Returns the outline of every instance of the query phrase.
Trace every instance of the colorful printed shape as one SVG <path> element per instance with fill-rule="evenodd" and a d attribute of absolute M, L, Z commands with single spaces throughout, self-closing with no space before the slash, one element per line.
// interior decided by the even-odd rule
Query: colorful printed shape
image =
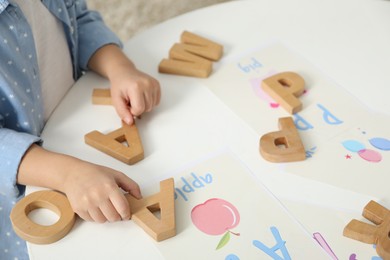
<path fill-rule="evenodd" d="M 371 162 L 379 162 L 383 159 L 382 158 L 381 154 L 373 150 L 369 149 L 364 149 L 359 151 L 358 150 L 358 155 L 365 160 Z"/>
<path fill-rule="evenodd" d="M 250 81 L 252 86 L 253 90 L 258 97 L 268 103 L 271 108 L 278 108 L 279 106 L 279 104 L 272 99 L 261 87 L 261 83 L 263 79 L 262 77 L 258 78 L 255 78 Z"/>
<path fill-rule="evenodd" d="M 237 255 L 233 254 L 229 254 L 229 255 L 225 257 L 225 260 L 240 260 L 240 259 Z"/>
<path fill-rule="evenodd" d="M 337 260 L 338 260 L 338 258 L 333 251 L 329 245 L 326 241 L 324 237 L 319 232 L 315 232 L 314 234 L 313 232 L 313 237 L 325 251 L 332 259 Z"/>
<path fill-rule="evenodd" d="M 382 159 L 382 155 L 378 152 L 370 149 L 366 149 L 364 145 L 364 144 L 361 143 L 355 140 L 347 140 L 343 142 L 342 141 L 342 145 L 348 150 L 356 153 L 363 159 L 369 162 L 380 162 Z M 387 139 L 379 138 L 374 138 L 370 140 L 370 143 L 377 148 L 380 147 L 385 148 L 387 143 L 382 141 Z M 352 158 L 348 155 L 347 159 L 348 159 Z"/>
<path fill-rule="evenodd" d="M 230 203 L 222 199 L 217 198 L 213 198 L 208 200 L 202 204 L 200 204 L 194 207 L 191 212 L 191 217 L 192 221 L 197 228 L 201 231 L 209 235 L 220 235 L 229 230 L 232 229 L 238 225 L 240 220 L 240 215 L 236 208 Z"/>
<path fill-rule="evenodd" d="M 238 211 L 231 203 L 219 198 L 214 198 L 208 200 L 202 204 L 200 204 L 194 207 L 191 212 L 191 217 L 192 221 L 197 228 L 201 231 L 209 235 L 219 235 L 224 234 L 217 245 L 216 250 L 220 249 L 226 245 L 230 240 L 230 233 L 237 236 L 241 235 L 239 233 L 235 233 L 229 230 L 237 226 L 240 221 L 240 216 Z"/>
<path fill-rule="evenodd" d="M 353 140 L 348 140 L 343 142 L 342 141 L 342 145 L 348 150 L 352 152 L 358 152 L 365 149 L 365 145 L 357 141 Z"/>
<path fill-rule="evenodd" d="M 389 151 L 390 149 L 390 140 L 385 138 L 381 138 L 377 137 L 378 138 L 373 138 L 369 140 L 370 144 L 376 148 L 382 150 Z"/>

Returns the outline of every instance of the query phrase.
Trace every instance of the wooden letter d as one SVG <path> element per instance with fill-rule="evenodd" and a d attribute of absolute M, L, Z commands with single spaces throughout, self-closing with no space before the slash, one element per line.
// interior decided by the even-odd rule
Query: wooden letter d
<path fill-rule="evenodd" d="M 305 160 L 306 156 L 305 150 L 300 138 L 297 130 L 291 117 L 286 117 L 284 118 L 279 118 L 279 125 L 280 131 L 274 132 L 269 133 L 264 135 L 260 138 L 260 153 L 263 157 L 265 159 L 271 162 L 288 162 Z"/>

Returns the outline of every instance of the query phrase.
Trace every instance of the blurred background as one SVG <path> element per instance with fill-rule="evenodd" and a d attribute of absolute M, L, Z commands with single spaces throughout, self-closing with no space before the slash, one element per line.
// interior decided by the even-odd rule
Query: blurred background
<path fill-rule="evenodd" d="M 124 41 L 126 41 L 137 33 L 165 20 L 181 14 L 187 12 L 200 8 L 219 3 L 227 2 L 232 0 L 108 0 L 86 0 L 89 8 L 99 11 L 102 15 L 107 25 Z"/>

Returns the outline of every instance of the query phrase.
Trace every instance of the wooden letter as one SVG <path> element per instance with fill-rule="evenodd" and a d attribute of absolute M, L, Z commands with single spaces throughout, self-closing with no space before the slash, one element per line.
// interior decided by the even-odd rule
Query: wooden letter
<path fill-rule="evenodd" d="M 99 105 L 112 105 L 110 89 L 94 89 L 92 95 L 92 104 Z"/>
<path fill-rule="evenodd" d="M 265 159 L 271 162 L 288 162 L 305 160 L 306 156 L 306 153 L 298 132 L 291 117 L 279 118 L 279 127 L 280 131 L 274 132 L 269 133 L 264 135 L 260 138 L 260 153 L 263 157 Z"/>
<path fill-rule="evenodd" d="M 374 201 L 370 201 L 365 207 L 363 211 L 363 217 L 364 217 L 374 223 L 376 225 L 372 225 L 358 220 L 353 220 L 344 228 L 343 235 L 350 238 L 366 243 L 372 244 L 376 244 L 376 250 L 379 256 L 385 259 L 390 259 L 390 210 L 387 209 Z"/>
<path fill-rule="evenodd" d="M 85 135 L 85 143 L 115 158 L 127 164 L 134 164 L 144 158 L 144 152 L 141 140 L 135 123 L 130 126 L 124 123 L 123 122 L 122 127 L 106 135 L 103 134 L 98 131 L 93 131 Z M 128 146 L 121 143 L 127 142 Z"/>
<path fill-rule="evenodd" d="M 174 194 L 174 182 L 173 178 L 171 178 L 160 182 L 160 192 L 149 197 L 138 200 L 130 195 L 125 195 L 129 203 L 132 214 L 132 220 L 142 228 L 153 238 L 157 241 L 161 241 L 167 239 L 176 235 L 175 215 Z M 160 220 L 152 212 L 160 211 Z"/>
<path fill-rule="evenodd" d="M 305 83 L 302 77 L 296 73 L 292 72 L 283 72 L 267 78 L 262 81 L 262 86 L 263 90 L 267 93 L 287 111 L 291 114 L 294 114 L 298 112 L 302 109 L 302 104 L 298 98 L 304 91 L 304 87 Z"/>
<path fill-rule="evenodd" d="M 209 76 L 212 70 L 212 61 L 216 61 L 220 59 L 223 53 L 223 46 L 207 39 L 186 31 L 184 31 L 181 36 L 181 44 L 174 44 L 169 53 L 169 59 L 163 59 L 159 65 L 159 72 L 164 73 L 205 78 Z"/>
<path fill-rule="evenodd" d="M 170 51 L 170 59 L 164 59 L 160 62 L 159 67 L 159 72 L 164 73 L 180 75 L 188 76 L 199 77 L 205 78 L 209 76 L 212 70 L 212 63 L 208 60 L 194 54 L 188 51 L 188 46 L 184 44 L 174 44 Z"/>
<path fill-rule="evenodd" d="M 188 51 L 197 55 L 213 61 L 217 61 L 222 57 L 223 51 L 223 46 L 212 41 L 187 31 L 184 31 L 181 36 L 181 43 L 182 43 L 188 46 Z"/>
<path fill-rule="evenodd" d="M 55 242 L 67 235 L 74 225 L 75 219 L 75 215 L 68 200 L 67 200 L 66 196 L 58 192 L 47 190 L 32 193 L 19 201 L 11 211 L 10 217 L 15 233 L 23 239 L 32 243 L 41 244 L 47 244 Z M 53 225 L 47 226 L 40 225 L 32 221 L 28 216 L 30 212 L 39 208 L 46 208 L 54 211 L 59 216 L 59 220 L 55 223 Z"/>
<path fill-rule="evenodd" d="M 17 203 L 11 212 L 10 217 L 15 233 L 23 239 L 32 243 L 41 244 L 47 244 L 55 242 L 67 235 L 72 228 L 75 222 L 76 216 L 66 196 L 61 193 L 50 190 L 45 190 L 36 192 L 30 194 Z M 153 238 L 157 241 L 161 241 L 167 239 L 176 235 L 174 187 L 174 180 L 171 178 L 160 182 L 160 192 L 151 196 L 139 200 L 133 197 L 129 194 L 125 195 L 129 204 L 134 222 L 142 228 Z M 30 220 L 28 214 L 32 211 L 39 208 L 44 208 L 52 210 L 59 216 L 59 220 L 55 224 L 48 226 L 42 226 Z M 152 213 L 160 210 L 160 220 Z"/>

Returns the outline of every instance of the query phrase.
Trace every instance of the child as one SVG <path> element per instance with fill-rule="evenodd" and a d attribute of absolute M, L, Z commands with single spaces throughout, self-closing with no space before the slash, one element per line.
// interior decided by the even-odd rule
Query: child
<path fill-rule="evenodd" d="M 39 136 L 46 121 L 54 109 L 74 82 L 87 70 L 95 71 L 110 80 L 112 100 L 118 114 L 122 120 L 128 124 L 132 124 L 135 117 L 154 108 L 160 102 L 160 87 L 158 81 L 137 69 L 120 49 L 120 41 L 104 24 L 99 13 L 87 9 L 85 0 L 0 0 L 0 259 L 28 259 L 25 243 L 14 234 L 9 218 L 12 207 L 24 194 L 25 185 L 40 186 L 60 191 L 66 194 L 74 211 L 84 220 L 100 222 L 126 220 L 130 218 L 130 210 L 122 191 L 128 192 L 137 198 L 141 197 L 140 189 L 136 183 L 124 174 L 109 168 L 89 163 L 70 156 L 49 151 L 39 146 L 42 142 Z"/>

